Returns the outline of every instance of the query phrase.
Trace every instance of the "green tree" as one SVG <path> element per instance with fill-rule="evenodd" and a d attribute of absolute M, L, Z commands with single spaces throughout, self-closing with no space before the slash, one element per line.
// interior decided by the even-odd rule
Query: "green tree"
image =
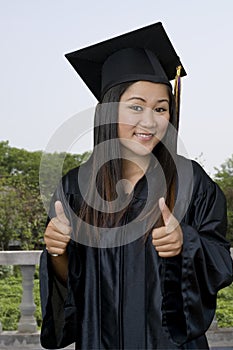
<path fill-rule="evenodd" d="M 42 151 L 31 152 L 13 147 L 10 147 L 8 141 L 4 141 L 0 143 L 0 249 L 5 250 L 9 248 L 10 241 L 14 240 L 19 241 L 21 245 L 21 249 L 37 249 L 41 247 L 46 220 L 46 213 L 41 196 L 41 190 L 39 182 L 39 178 L 40 172 L 44 172 L 43 177 L 48 180 L 56 176 L 58 166 L 62 161 L 62 174 L 84 162 L 90 154 L 87 152 L 82 155 L 75 155 L 60 153 L 56 153 L 47 155 L 46 167 L 41 168 Z M 45 182 L 42 186 L 46 186 Z"/>
<path fill-rule="evenodd" d="M 223 191 L 226 197 L 227 203 L 228 225 L 228 230 L 227 237 L 233 247 L 233 155 L 228 159 L 219 167 L 221 168 L 215 168 L 216 172 L 214 176 L 214 179 L 219 185 Z"/>

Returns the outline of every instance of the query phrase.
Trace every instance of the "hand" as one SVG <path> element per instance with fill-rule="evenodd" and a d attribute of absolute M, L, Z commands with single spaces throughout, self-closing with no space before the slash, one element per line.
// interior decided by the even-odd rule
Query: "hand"
<path fill-rule="evenodd" d="M 49 223 L 45 232 L 44 239 L 46 246 L 46 248 L 50 254 L 55 254 L 62 255 L 65 253 L 67 245 L 70 240 L 71 227 L 69 221 L 66 216 L 61 202 L 60 201 L 56 201 L 55 203 L 55 207 L 56 217 L 52 219 Z"/>
<path fill-rule="evenodd" d="M 159 256 L 166 258 L 175 256 L 180 254 L 182 249 L 183 243 L 183 233 L 178 221 L 172 214 L 166 204 L 164 198 L 159 198 L 159 205 L 165 225 L 159 228 L 153 229 L 152 234 L 152 243 L 157 251 Z"/>

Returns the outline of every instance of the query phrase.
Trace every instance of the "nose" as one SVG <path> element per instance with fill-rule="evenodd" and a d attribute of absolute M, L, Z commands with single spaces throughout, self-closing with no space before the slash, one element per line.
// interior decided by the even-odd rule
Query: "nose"
<path fill-rule="evenodd" d="M 153 129 L 157 126 L 156 117 L 153 110 L 152 109 L 147 107 L 143 112 L 141 115 L 141 117 L 139 123 L 141 127 L 148 129 Z"/>

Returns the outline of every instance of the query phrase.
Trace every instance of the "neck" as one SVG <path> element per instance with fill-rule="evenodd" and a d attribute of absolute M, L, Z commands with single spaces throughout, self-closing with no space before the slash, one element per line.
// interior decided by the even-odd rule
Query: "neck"
<path fill-rule="evenodd" d="M 140 157 L 136 155 L 130 155 L 130 157 L 126 154 L 124 154 L 122 158 L 122 173 L 123 179 L 127 180 L 129 180 L 125 182 L 129 185 L 127 185 L 126 192 L 130 192 L 138 181 L 145 173 L 149 165 L 150 159 L 150 155 Z"/>

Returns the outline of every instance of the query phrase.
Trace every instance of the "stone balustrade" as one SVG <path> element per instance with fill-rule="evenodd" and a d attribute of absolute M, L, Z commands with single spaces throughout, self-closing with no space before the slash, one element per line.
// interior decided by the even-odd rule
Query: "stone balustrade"
<path fill-rule="evenodd" d="M 39 259 L 42 251 L 0 251 L 0 265 L 19 265 L 21 269 L 22 277 L 22 282 L 23 292 L 22 299 L 20 307 L 21 315 L 18 326 L 18 331 L 22 333 L 33 333 L 37 331 L 37 326 L 34 314 L 36 306 L 35 307 L 33 296 L 34 277 L 35 269 L 35 265 L 39 265 Z"/>
<path fill-rule="evenodd" d="M 18 326 L 18 330 L 14 332 L 3 332 L 1 326 L 1 321 L 0 324 L 0 349 L 7 349 L 8 344 L 16 348 L 23 345 L 26 349 L 27 344 L 39 344 L 39 333 L 37 330 L 36 320 L 34 316 L 35 306 L 33 295 L 34 278 L 35 266 L 39 264 L 39 262 L 41 251 L 0 251 L 0 265 L 19 265 L 22 273 L 22 283 L 23 291 L 21 303 L 19 307 L 21 314 Z M 209 337 L 210 342 L 215 342 L 214 338 L 219 339 L 219 337 L 221 330 L 218 328 L 216 318 L 210 328 Z M 226 338 L 230 336 L 230 344 L 233 345 L 233 329 L 228 330 L 224 330 L 222 336 Z M 231 253 L 233 258 L 233 247 Z"/>
<path fill-rule="evenodd" d="M 36 308 L 33 295 L 34 280 L 35 266 L 39 264 L 40 254 L 41 256 L 41 251 L 0 251 L 0 265 L 16 265 L 20 266 L 21 271 L 22 275 L 22 291 L 23 289 L 21 304 L 19 305 L 20 311 L 20 319 L 18 325 L 18 330 L 14 332 L 3 332 L 0 325 L 0 346 L 13 345 L 17 346 L 17 344 L 23 344 L 32 343 L 39 344 L 39 333 L 38 333 L 36 320 L 34 314 Z M 0 323 L 1 325 L 1 318 Z"/>

